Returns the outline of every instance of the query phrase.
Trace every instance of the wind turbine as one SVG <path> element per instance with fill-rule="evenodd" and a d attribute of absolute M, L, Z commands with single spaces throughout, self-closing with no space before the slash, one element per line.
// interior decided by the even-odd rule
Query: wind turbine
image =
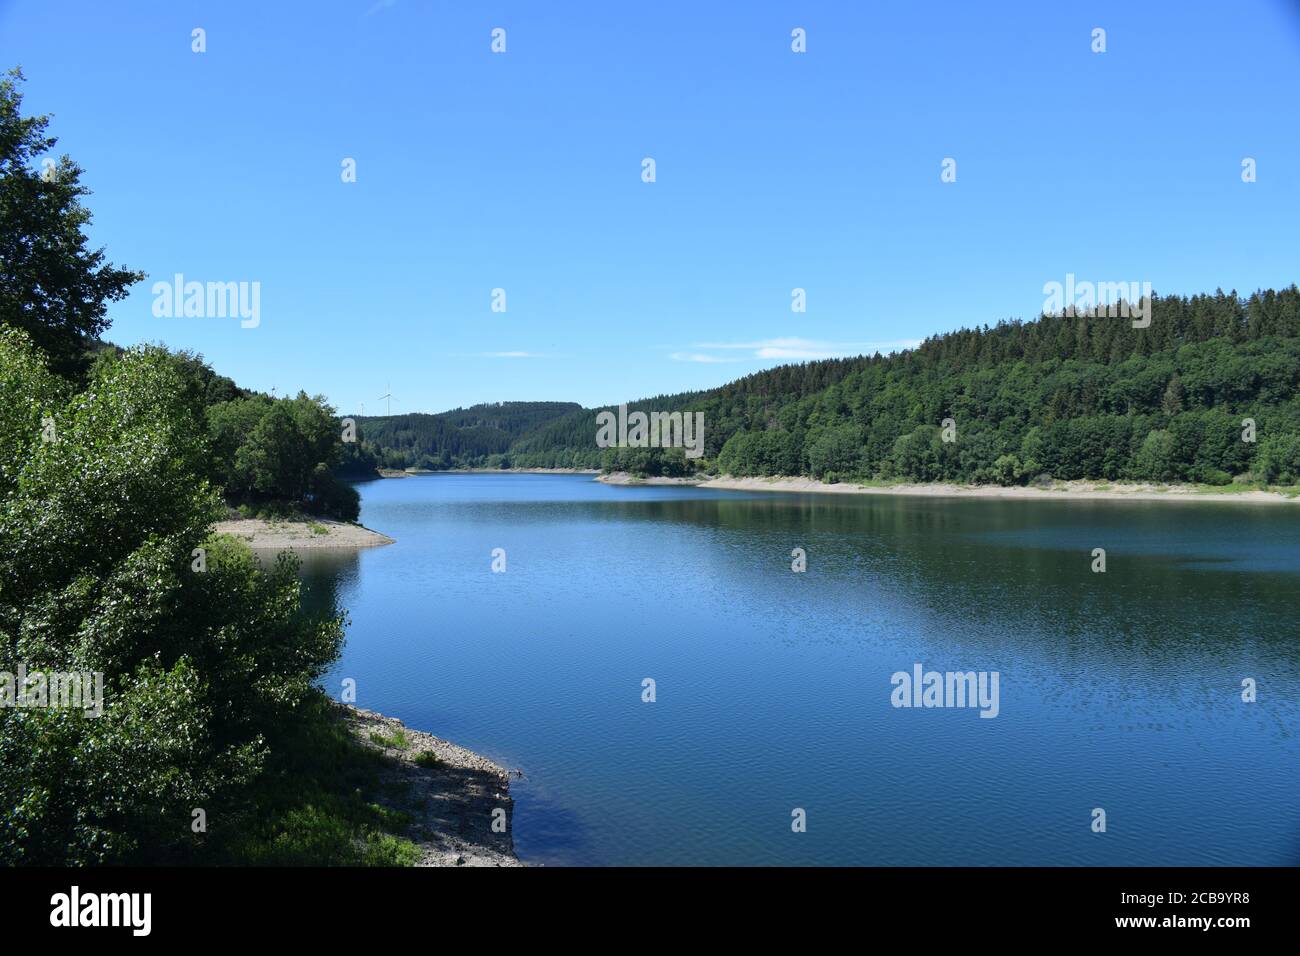
<path fill-rule="evenodd" d="M 378 400 L 383 400 L 387 399 L 387 408 L 389 417 L 391 417 L 391 385 L 386 386 L 386 394 L 382 396 L 379 396 Z"/>

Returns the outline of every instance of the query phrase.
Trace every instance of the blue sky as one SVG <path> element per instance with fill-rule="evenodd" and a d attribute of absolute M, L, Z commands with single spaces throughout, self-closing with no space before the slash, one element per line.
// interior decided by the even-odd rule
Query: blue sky
<path fill-rule="evenodd" d="M 394 411 L 435 411 L 482 401 L 545 399 L 600 404 L 713 385 L 792 359 L 884 349 L 965 325 L 1039 314 L 1047 281 L 1150 281 L 1158 293 L 1287 286 L 1300 272 L 1296 211 L 1300 193 L 1300 11 L 1282 0 L 1170 3 L 504 3 L 360 0 L 295 3 L 0 0 L 0 66 L 23 65 L 27 112 L 52 112 L 60 146 L 87 169 L 94 243 L 151 278 L 111 310 L 113 342 L 160 341 L 198 351 L 246 387 L 324 393 L 344 411 L 376 413 L 390 384 Z M 256 329 L 227 318 L 155 318 L 151 285 L 179 273 L 188 280 L 260 282 L 262 315 Z M 1242 183 L 1242 158 L 1256 159 L 1258 182 Z M 791 52 L 793 28 L 807 30 L 807 53 Z M 506 53 L 491 52 L 491 30 L 506 29 Z M 793 288 L 806 289 L 807 312 L 791 312 Z M 941 163 L 956 159 L 957 182 L 941 183 Z M 206 30 L 207 52 L 191 52 L 193 28 Z M 341 182 L 343 159 L 356 159 L 357 182 Z M 656 160 L 656 183 L 641 182 L 643 158 Z M 506 313 L 491 311 L 492 289 L 506 290 Z M 1106 53 L 1091 52 L 1095 27 L 1106 29 Z"/>

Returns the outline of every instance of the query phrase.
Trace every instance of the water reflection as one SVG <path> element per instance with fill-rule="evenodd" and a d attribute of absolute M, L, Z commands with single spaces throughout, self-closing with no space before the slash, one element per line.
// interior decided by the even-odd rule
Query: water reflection
<path fill-rule="evenodd" d="M 1295 612 L 1300 570 L 1300 518 L 1290 509 L 1174 503 L 1015 501 L 720 493 L 678 488 L 613 488 L 570 476 L 443 476 L 372 484 L 363 489 L 363 522 L 398 538 L 389 548 L 312 554 L 303 566 L 310 593 L 348 606 L 353 621 L 339 674 L 357 678 L 362 703 L 486 753 L 529 774 L 517 786 L 516 847 L 535 861 L 597 863 L 1104 863 L 1122 865 L 1298 862 L 1300 763 L 1294 731 L 1300 698 Z M 889 707 L 889 675 L 916 662 L 938 669 L 999 670 L 1003 710 L 995 721 Z M 1101 840 L 1088 829 L 1088 810 L 1101 804 L 1120 823 Z M 792 806 L 810 807 L 810 832 L 791 842 L 787 821 Z M 642 705 L 639 681 L 649 674 L 659 682 L 660 700 Z M 1240 681 L 1259 680 L 1259 703 L 1241 703 Z M 509 572 L 491 574 L 490 551 L 506 548 Z M 808 572 L 790 572 L 793 547 L 807 550 Z M 1106 548 L 1107 573 L 1091 573 L 1092 549 Z"/>

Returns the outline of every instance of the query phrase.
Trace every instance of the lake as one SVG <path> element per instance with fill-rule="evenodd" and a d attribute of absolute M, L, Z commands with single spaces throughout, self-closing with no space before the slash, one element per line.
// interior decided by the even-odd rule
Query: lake
<path fill-rule="evenodd" d="M 357 681 L 357 703 L 476 750 L 525 775 L 513 783 L 515 849 L 525 862 L 551 864 L 1272 865 L 1300 863 L 1300 629 L 1300 506 L 1223 505 L 1200 502 L 1023 501 L 732 492 L 679 487 L 611 487 L 583 475 L 448 474 L 361 483 L 362 523 L 397 539 L 393 546 L 309 557 L 303 571 L 312 592 L 334 593 L 351 618 L 344 654 L 324 683 L 337 698 L 343 677 Z M 975 707 L 894 707 L 895 674 L 918 666 L 925 671 L 998 673 L 996 717 Z M 795 548 L 806 552 L 806 572 L 791 571 Z M 1106 571 L 1093 573 L 1095 548 L 1105 549 Z M 1257 701 L 1242 701 L 1245 679 L 1256 682 Z M 505 551 L 505 573 L 491 570 L 497 548 Z M 1095 808 L 1105 812 L 1105 832 L 1094 832 Z M 646 678 L 654 680 L 654 702 L 642 701 Z M 791 828 L 802 809 L 806 831 Z"/>

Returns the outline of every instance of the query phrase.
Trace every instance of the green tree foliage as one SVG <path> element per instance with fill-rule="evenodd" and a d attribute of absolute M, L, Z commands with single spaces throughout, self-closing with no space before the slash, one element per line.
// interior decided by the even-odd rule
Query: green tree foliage
<path fill-rule="evenodd" d="M 1257 467 L 1260 474 L 1266 481 L 1284 484 L 1300 484 L 1300 435 L 1287 434 L 1267 437 L 1261 444 L 1257 461 Z"/>
<path fill-rule="evenodd" d="M 353 418 L 354 433 L 352 441 L 343 442 L 338 465 L 335 470 L 335 476 L 347 480 L 363 480 L 375 478 L 380 463 L 373 444 L 367 440 L 364 426 Z"/>
<path fill-rule="evenodd" d="M 815 477 L 822 478 L 844 474 L 856 474 L 861 471 L 863 451 L 863 430 L 861 426 L 851 422 L 836 425 L 818 426 L 810 430 L 805 446 L 809 473 Z"/>
<path fill-rule="evenodd" d="M 152 347 L 125 351 L 94 338 L 105 326 L 105 303 L 120 297 L 139 274 L 114 269 L 85 247 L 79 169 L 64 156 L 52 177 L 36 176 L 30 164 L 51 146 L 43 118 L 21 119 L 14 75 L 0 87 L 0 672 L 6 706 L 0 707 L 0 864 L 71 864 L 165 862 L 409 864 L 419 853 L 392 834 L 402 823 L 366 800 L 378 774 L 373 755 L 359 749 L 316 684 L 338 653 L 343 628 L 333 595 L 314 594 L 311 609 L 303 608 L 295 560 L 286 554 L 264 569 L 241 543 L 209 535 L 210 522 L 224 511 L 215 481 L 225 480 L 242 452 L 261 494 L 297 495 L 322 512 L 355 517 L 356 492 L 333 478 L 332 467 L 345 456 L 362 469 L 367 456 L 338 450 L 339 427 L 322 401 L 301 395 L 282 404 L 239 388 L 193 354 Z M 102 674 L 102 713 L 67 707 L 11 706 L 55 674 Z M 192 827 L 196 808 L 207 813 L 207 832 Z M 209 439 L 209 416 L 217 421 L 220 449 Z M 45 703 L 60 702 L 47 682 Z M 30 687 L 16 684 L 25 666 Z"/>
<path fill-rule="evenodd" d="M 130 286 L 144 278 L 142 273 L 117 268 L 106 261 L 103 251 L 89 248 L 83 229 L 92 218 L 80 200 L 90 192 L 81 182 L 82 169 L 68 156 L 54 157 L 56 139 L 47 135 L 48 116 L 26 117 L 21 115 L 22 96 L 17 87 L 23 75 L 16 69 L 0 80 L 0 271 L 0 323 L 25 330 L 48 357 L 53 370 L 62 374 L 82 371 L 86 349 L 107 326 L 107 304 L 125 297 Z M 56 162 L 51 168 L 43 164 L 46 159 Z"/>
<path fill-rule="evenodd" d="M 718 453 L 719 468 L 728 473 L 740 476 L 759 475 L 798 475 L 808 471 L 802 453 L 802 443 L 799 435 L 779 430 L 766 430 L 757 432 L 738 432 L 731 437 Z"/>
<path fill-rule="evenodd" d="M 1174 477 L 1177 471 L 1176 448 L 1176 438 L 1167 430 L 1153 430 L 1147 434 L 1135 456 L 1132 471 L 1133 477 L 1160 482 L 1168 481 Z"/>
<path fill-rule="evenodd" d="M 386 468 L 420 467 L 429 470 L 477 467 L 502 467 L 500 457 L 510 451 L 519 439 L 568 414 L 583 409 L 575 403 L 549 402 L 504 402 L 479 405 L 438 414 L 412 414 L 384 417 L 368 417 L 356 419 L 365 427 L 366 437 L 377 458 Z M 538 466 L 534 460 L 528 459 L 529 466 Z M 491 465 L 488 459 L 498 455 Z"/>
<path fill-rule="evenodd" d="M 101 672 L 104 676 L 103 716 L 59 708 L 0 708 L 0 863 L 75 864 L 188 859 L 205 850 L 206 835 L 191 831 L 193 808 L 235 827 L 258 812 L 249 790 L 280 740 L 321 695 L 314 685 L 339 651 L 343 623 L 332 609 L 311 616 L 300 611 L 297 570 L 289 556 L 263 570 L 242 546 L 222 538 L 207 542 L 206 569 L 195 570 L 195 556 L 221 506 L 207 476 L 209 452 L 201 390 L 161 348 L 136 349 L 94 366 L 87 389 L 75 394 L 50 374 L 29 336 L 16 329 L 0 329 L 0 379 L 6 400 L 0 404 L 0 651 L 6 669 Z"/>
<path fill-rule="evenodd" d="M 340 422 L 322 396 L 310 397 L 301 392 L 294 398 L 276 399 L 259 395 L 224 402 L 207 407 L 207 420 L 215 454 L 213 460 L 213 478 L 234 502 L 287 502 L 313 513 L 325 514 L 351 521 L 359 515 L 359 498 L 355 490 L 338 479 L 335 473 L 343 464 L 345 451 Z"/>
<path fill-rule="evenodd" d="M 170 355 L 178 371 L 187 382 L 187 387 L 195 389 L 205 407 L 237 399 L 250 397 L 257 393 L 239 387 L 231 378 L 216 373 L 200 354 L 189 350 L 171 350 Z M 124 350 L 110 343 L 101 342 L 95 357 L 96 361 L 110 361 L 121 355 Z"/>

